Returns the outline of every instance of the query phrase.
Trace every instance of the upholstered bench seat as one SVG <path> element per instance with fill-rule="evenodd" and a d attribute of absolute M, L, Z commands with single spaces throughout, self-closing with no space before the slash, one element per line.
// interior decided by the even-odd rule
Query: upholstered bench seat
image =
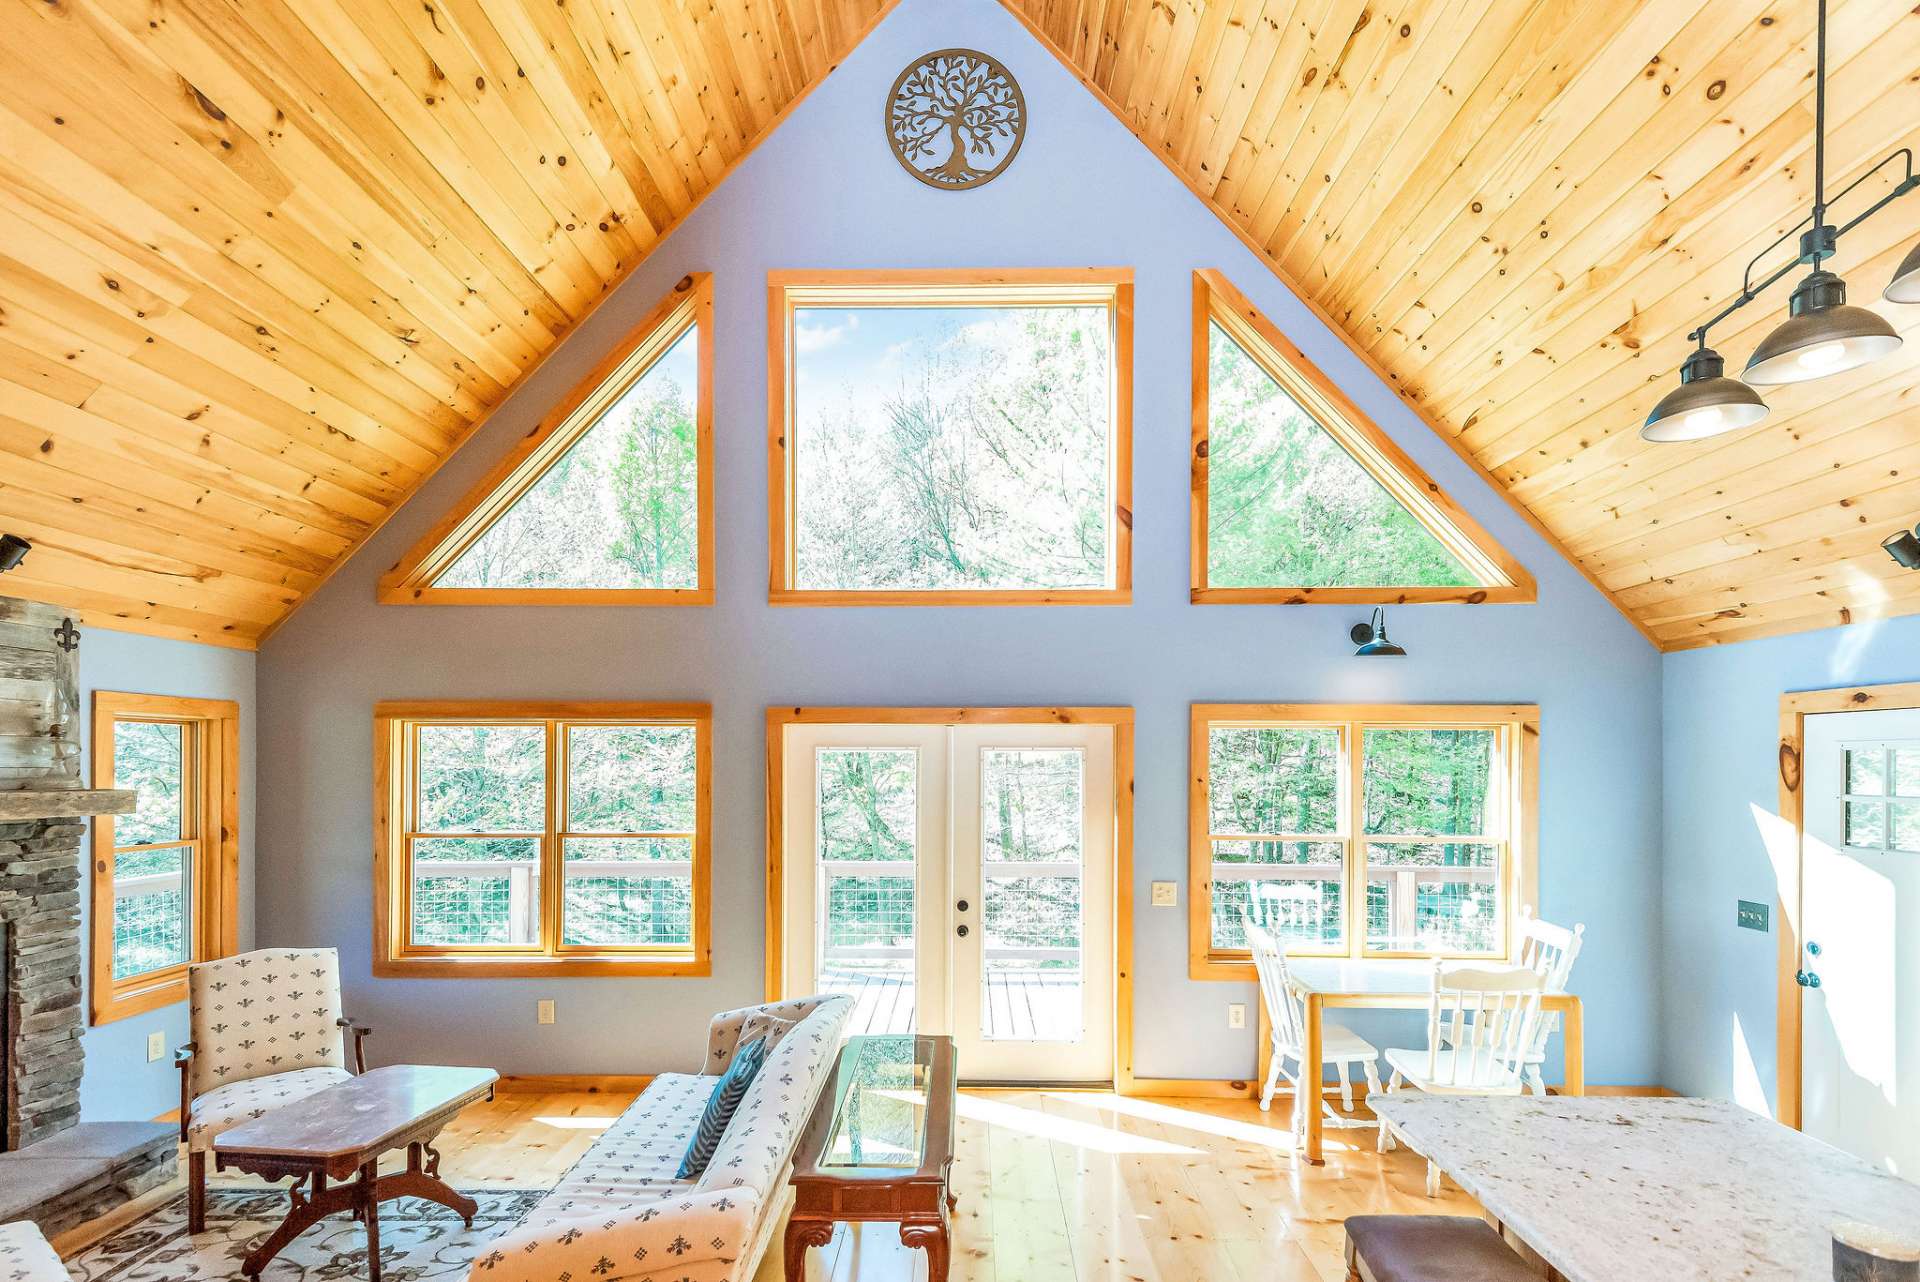
<path fill-rule="evenodd" d="M 1346 1256 L 1350 1277 L 1369 1282 L 1538 1282 L 1538 1277 L 1486 1221 L 1469 1217 L 1423 1216 L 1359 1216 L 1346 1219 Z"/>
<path fill-rule="evenodd" d="M 0 1279 L 14 1282 L 68 1282 L 68 1272 L 37 1226 L 28 1220 L 0 1224 Z"/>

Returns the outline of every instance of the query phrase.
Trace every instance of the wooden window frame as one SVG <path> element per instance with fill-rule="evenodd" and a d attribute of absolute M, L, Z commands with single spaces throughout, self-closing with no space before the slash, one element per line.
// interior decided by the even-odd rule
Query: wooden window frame
<path fill-rule="evenodd" d="M 711 273 L 690 273 L 497 464 L 379 580 L 375 596 L 379 603 L 409 605 L 712 605 L 715 591 L 715 539 L 713 417 L 713 290 Z M 460 588 L 435 586 L 435 582 L 580 439 L 598 423 L 605 412 L 689 332 L 696 332 L 697 384 L 695 399 L 696 461 L 696 586 L 689 588 Z"/>
<path fill-rule="evenodd" d="M 1189 974 L 1195 980 L 1252 981 L 1256 976 L 1247 949 L 1215 949 L 1211 936 L 1213 834 L 1210 830 L 1210 730 L 1219 725 L 1339 727 L 1342 735 L 1338 841 L 1343 843 L 1345 946 L 1331 951 L 1289 947 L 1289 955 L 1335 957 L 1357 961 L 1445 958 L 1509 961 L 1515 944 L 1514 923 L 1521 905 L 1536 903 L 1538 884 L 1538 753 L 1540 726 L 1538 705 L 1495 705 L 1249 704 L 1193 704 L 1190 712 L 1189 833 Z M 1417 951 L 1372 949 L 1366 946 L 1364 846 L 1372 839 L 1360 831 L 1363 761 L 1358 746 L 1366 729 L 1492 729 L 1503 731 L 1506 743 L 1501 757 L 1506 855 L 1500 867 L 1501 943 L 1496 951 L 1480 954 L 1439 954 Z"/>
<path fill-rule="evenodd" d="M 381 977 L 488 978 L 544 976 L 709 976 L 712 972 L 711 901 L 712 705 L 688 702 L 450 701 L 384 701 L 374 711 L 374 974 Z M 546 821 L 540 837 L 541 883 L 541 942 L 533 946 L 421 945 L 409 940 L 409 825 L 392 817 L 412 814 L 415 731 L 421 724 L 540 724 L 546 726 Z M 562 733 L 569 724 L 618 725 L 649 723 L 692 724 L 696 732 L 695 827 L 692 837 L 691 938 L 688 947 L 568 945 L 562 941 L 560 914 L 564 896 L 561 840 L 565 801 Z"/>
<path fill-rule="evenodd" d="M 1534 603 L 1538 590 L 1532 575 L 1459 506 L 1375 422 L 1216 269 L 1199 269 L 1193 275 L 1190 549 L 1190 600 L 1196 604 L 1265 604 Z M 1211 587 L 1208 575 L 1208 501 L 1211 325 L 1216 324 L 1316 422 L 1480 582 L 1474 586 L 1417 586 L 1317 587 L 1309 586 Z"/>
<path fill-rule="evenodd" d="M 102 815 L 95 818 L 92 836 L 93 863 L 90 896 L 89 1006 L 92 1025 L 104 1024 L 188 1000 L 187 966 L 238 952 L 239 882 L 239 707 L 235 701 L 108 691 L 94 692 L 91 743 L 93 787 L 114 788 L 115 727 L 118 721 L 149 721 L 181 725 L 183 738 L 182 843 L 192 847 L 190 881 L 192 946 L 186 963 L 122 979 L 113 976 L 115 816 Z"/>
<path fill-rule="evenodd" d="M 1133 271 L 1127 268 L 774 271 L 768 273 L 768 387 L 769 603 L 798 606 L 950 606 L 1125 605 L 1132 599 Z M 1113 373 L 1109 441 L 1110 534 L 1108 586 L 1088 589 L 878 590 L 814 590 L 793 588 L 794 460 L 789 446 L 794 384 L 794 315 L 802 307 L 1003 307 L 1072 304 L 1105 306 L 1111 315 Z"/>

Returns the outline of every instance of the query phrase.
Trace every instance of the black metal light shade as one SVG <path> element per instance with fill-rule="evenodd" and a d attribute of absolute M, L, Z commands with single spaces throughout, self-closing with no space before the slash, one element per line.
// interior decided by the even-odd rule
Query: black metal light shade
<path fill-rule="evenodd" d="M 1816 270 L 1801 281 L 1790 298 L 1790 317 L 1764 339 L 1749 360 L 1742 377 L 1749 383 L 1767 385 L 1796 383 L 1853 369 L 1892 353 L 1901 346 L 1901 338 L 1883 318 L 1868 309 L 1845 304 L 1845 282 L 1831 272 Z"/>
<path fill-rule="evenodd" d="M 1406 656 L 1406 650 L 1388 639 L 1383 608 L 1376 607 L 1373 612 L 1371 622 L 1355 624 L 1350 630 L 1350 638 L 1357 646 L 1356 655 L 1361 657 L 1384 656 Z"/>
<path fill-rule="evenodd" d="M 1912 531 L 1902 530 L 1884 540 L 1882 545 L 1898 564 L 1910 569 L 1920 569 L 1920 526 Z"/>
<path fill-rule="evenodd" d="M 31 545 L 27 540 L 11 534 L 0 535 L 0 574 L 10 571 L 20 564 L 31 549 Z"/>
<path fill-rule="evenodd" d="M 1712 349 L 1702 346 L 1689 355 L 1680 370 L 1681 386 L 1662 398 L 1649 415 L 1641 431 L 1642 438 L 1656 443 L 1698 440 L 1757 424 L 1769 410 L 1757 392 L 1740 380 L 1724 377 L 1724 360 Z"/>
<path fill-rule="evenodd" d="M 1920 303 L 1920 244 L 1916 244 L 1903 260 L 1884 292 L 1884 299 L 1898 303 Z"/>

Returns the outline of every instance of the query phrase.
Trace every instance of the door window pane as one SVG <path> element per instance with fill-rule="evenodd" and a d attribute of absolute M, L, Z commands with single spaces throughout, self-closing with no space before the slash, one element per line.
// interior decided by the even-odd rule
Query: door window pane
<path fill-rule="evenodd" d="M 1892 753 L 1894 765 L 1894 793 L 1902 797 L 1920 798 L 1920 747 L 1904 747 L 1894 749 Z"/>
<path fill-rule="evenodd" d="M 799 308 L 794 315 L 793 588 L 836 591 L 1072 590 L 1110 587 L 1113 507 L 1110 450 L 1113 402 L 1112 315 L 1107 306 Z"/>
<path fill-rule="evenodd" d="M 1846 802 L 1845 832 L 1845 845 L 1858 847 L 1883 847 L 1887 838 L 1886 808 L 1883 802 Z"/>
<path fill-rule="evenodd" d="M 822 991 L 848 993 L 857 1005 L 849 1031 L 877 1034 L 906 1034 L 915 1028 L 914 1000 L 918 791 L 918 754 L 911 748 L 831 748 L 816 752 L 817 864 L 821 880 L 819 897 L 822 913 L 816 969 Z"/>
<path fill-rule="evenodd" d="M 427 945 L 529 945 L 539 942 L 540 841 L 532 837 L 490 837 L 464 838 L 418 837 L 412 841 L 410 925 L 412 943 Z"/>
<path fill-rule="evenodd" d="M 691 939 L 693 838 L 569 838 L 563 842 L 564 901 L 563 906 L 564 941 L 569 944 L 633 946 L 638 945 L 690 945 Z"/>
<path fill-rule="evenodd" d="M 540 832 L 546 827 L 545 770 L 546 729 L 538 725 L 424 725 L 419 728 L 418 749 L 419 830 L 435 832 Z"/>
<path fill-rule="evenodd" d="M 988 749 L 981 755 L 982 913 L 981 1036 L 997 1040 L 1079 1041 L 1083 1024 L 1082 964 L 1083 750 L 1073 749 Z M 1044 875 L 1010 875 L 1010 865 L 1051 865 Z"/>
<path fill-rule="evenodd" d="M 569 832 L 581 833 L 692 833 L 695 823 L 697 729 L 690 725 L 576 725 L 569 727 L 566 766 Z"/>
<path fill-rule="evenodd" d="M 1846 793 L 1857 796 L 1879 796 L 1885 794 L 1885 774 L 1886 752 L 1879 748 L 1849 749 L 1845 751 Z"/>
<path fill-rule="evenodd" d="M 1920 801 L 1893 801 L 1889 807 L 1890 848 L 1901 852 L 1920 852 Z"/>

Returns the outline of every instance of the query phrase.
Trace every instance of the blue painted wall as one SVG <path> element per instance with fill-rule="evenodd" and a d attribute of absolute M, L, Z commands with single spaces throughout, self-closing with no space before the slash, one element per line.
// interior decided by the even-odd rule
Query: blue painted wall
<path fill-rule="evenodd" d="M 1784 692 L 1850 685 L 1920 680 L 1920 618 L 1912 616 L 1663 657 L 1664 869 L 1662 1082 L 1683 1093 L 1731 1098 L 1775 1112 L 1777 919 L 1765 935 L 1734 926 L 1737 898 L 1774 903 L 1778 891 L 1754 813 L 1774 814 L 1778 806 L 1777 752 L 1779 696 Z"/>
<path fill-rule="evenodd" d="M 1657 1074 L 1656 1024 L 1643 1003 L 1659 990 L 1659 659 L 1650 646 L 1382 385 L 1168 171 L 993 0 L 907 0 L 498 412 L 483 432 L 262 650 L 260 940 L 271 945 L 339 945 L 352 1009 L 377 1025 L 378 1055 L 489 1063 L 514 1072 L 645 1072 L 695 1063 L 709 1012 L 759 999 L 762 972 L 763 708 L 777 704 L 1125 704 L 1137 708 L 1136 1071 L 1145 1076 L 1230 1077 L 1251 1071 L 1252 1033 L 1226 1031 L 1226 1003 L 1252 1000 L 1252 987 L 1187 980 L 1185 908 L 1149 908 L 1147 882 L 1186 879 L 1186 709 L 1197 700 L 1537 701 L 1543 708 L 1542 912 L 1590 927 L 1575 986 L 1590 999 L 1589 1074 L 1594 1082 L 1651 1083 Z M 1122 609 L 772 609 L 766 604 L 765 273 L 776 268 L 1090 265 L 1136 268 L 1135 604 Z M 715 972 L 708 980 L 375 981 L 371 978 L 370 711 L 381 697 L 703 698 L 715 704 Z M 1219 266 L 1540 579 L 1538 606 L 1396 608 L 1392 631 L 1414 656 L 1400 663 L 1354 660 L 1346 630 L 1364 611 L 1331 607 L 1191 607 L 1187 602 L 1190 272 Z M 572 609 L 376 606 L 374 581 L 686 272 L 715 272 L 717 311 L 718 604 L 710 609 Z M 1003 59 L 1024 85 L 1033 123 L 1022 154 L 1006 175 L 974 193 L 935 192 L 895 165 L 881 131 L 883 97 L 903 64 L 951 44 L 982 48 Z M 534 1001 L 557 997 L 558 1024 L 535 1026 Z"/>
<path fill-rule="evenodd" d="M 83 719 L 83 759 L 91 771 L 92 692 L 102 690 L 238 700 L 241 712 L 240 938 L 244 948 L 254 939 L 254 830 L 257 790 L 255 784 L 257 705 L 255 698 L 256 654 L 243 651 L 89 628 L 82 639 L 79 669 Z M 188 1008 L 185 1002 L 87 1029 L 84 1035 L 85 1065 L 80 1089 L 84 1120 L 146 1120 L 178 1107 L 178 1075 L 172 1064 L 173 1049 L 188 1040 Z M 166 1055 L 156 1063 L 146 1060 L 146 1039 L 155 1030 L 165 1035 Z M 89 900 L 84 877 L 81 903 L 83 952 L 90 951 Z M 91 850 L 89 834 L 82 852 Z"/>

